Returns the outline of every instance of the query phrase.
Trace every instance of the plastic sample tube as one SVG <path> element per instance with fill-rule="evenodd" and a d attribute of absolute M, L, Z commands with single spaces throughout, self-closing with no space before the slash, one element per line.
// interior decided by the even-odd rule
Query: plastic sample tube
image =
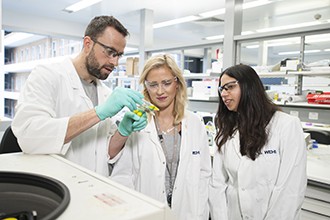
<path fill-rule="evenodd" d="M 142 105 L 138 105 L 138 108 L 136 110 L 132 111 L 139 116 L 142 116 L 143 112 L 147 112 L 153 114 L 154 114 L 154 111 L 159 111 L 159 110 L 156 106 L 149 102 L 143 99 L 143 103 Z"/>

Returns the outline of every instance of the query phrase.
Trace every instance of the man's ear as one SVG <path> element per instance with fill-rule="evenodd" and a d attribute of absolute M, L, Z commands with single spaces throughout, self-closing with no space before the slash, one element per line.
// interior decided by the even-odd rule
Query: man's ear
<path fill-rule="evenodd" d="M 93 40 L 88 36 L 85 36 L 83 39 L 83 48 L 87 51 L 85 52 L 89 52 L 92 48 L 94 44 Z"/>

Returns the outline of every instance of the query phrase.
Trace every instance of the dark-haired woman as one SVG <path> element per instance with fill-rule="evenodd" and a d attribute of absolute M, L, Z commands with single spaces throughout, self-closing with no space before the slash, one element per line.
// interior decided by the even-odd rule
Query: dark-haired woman
<path fill-rule="evenodd" d="M 299 219 L 300 211 L 303 201 L 307 183 L 306 170 L 306 148 L 300 120 L 296 117 L 284 113 L 268 98 L 261 81 L 254 69 L 246 65 L 236 65 L 227 69 L 220 75 L 219 86 L 219 104 L 215 120 L 217 129 L 216 141 L 218 148 L 213 161 L 213 174 L 210 186 L 210 203 L 212 220 L 225 219 L 236 220 L 243 219 L 270 220 L 290 220 Z"/>

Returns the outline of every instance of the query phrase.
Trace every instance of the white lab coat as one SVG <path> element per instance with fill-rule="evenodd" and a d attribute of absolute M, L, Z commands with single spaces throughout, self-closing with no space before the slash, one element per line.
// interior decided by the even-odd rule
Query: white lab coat
<path fill-rule="evenodd" d="M 302 205 L 306 188 L 307 181 L 306 172 L 306 146 L 300 121 L 297 117 L 291 116 L 282 112 L 276 112 L 267 128 L 270 129 L 269 141 L 264 147 L 261 153 L 254 162 L 247 157 L 240 154 L 239 141 L 239 136 L 238 131 L 224 146 L 221 150 L 221 152 L 217 151 L 214 157 L 213 170 L 210 187 L 210 203 L 212 220 L 235 220 L 244 219 L 267 220 L 298 220 L 300 215 L 300 209 Z"/>
<path fill-rule="evenodd" d="M 31 154 L 61 154 L 66 158 L 87 168 L 100 174 L 108 176 L 109 174 L 107 161 L 108 159 L 108 146 L 109 138 L 116 129 L 116 125 L 109 119 L 104 120 L 81 134 L 68 143 L 63 145 L 70 116 L 94 108 L 91 100 L 87 97 L 82 85 L 81 81 L 70 59 L 66 59 L 61 62 L 48 65 L 42 65 L 35 68 L 29 76 L 20 95 L 18 103 L 16 107 L 16 113 L 12 125 L 13 131 L 23 152 Z M 97 80 L 98 103 L 104 102 L 111 90 L 101 82 Z"/>
<path fill-rule="evenodd" d="M 211 173 L 211 162 L 207 135 L 205 127 L 203 123 L 197 115 L 191 112 L 187 111 L 185 117 L 182 122 L 180 156 L 180 160 L 172 197 L 172 206 L 173 214 L 180 220 L 207 220 L 209 215 L 209 210 L 207 202 L 208 198 L 208 186 Z M 157 200 L 166 203 L 165 180 L 166 159 L 158 138 L 153 118 L 144 130 L 132 134 L 127 141 L 125 146 L 121 152 L 109 162 L 115 163 L 113 171 L 110 177 L 113 180 L 136 190 Z"/>

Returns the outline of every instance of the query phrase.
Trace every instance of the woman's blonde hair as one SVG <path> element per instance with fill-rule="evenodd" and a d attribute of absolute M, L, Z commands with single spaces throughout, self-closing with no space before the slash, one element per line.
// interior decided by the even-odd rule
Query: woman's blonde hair
<path fill-rule="evenodd" d="M 168 67 L 171 71 L 173 76 L 177 78 L 177 84 L 178 86 L 174 102 L 174 107 L 173 111 L 174 119 L 174 124 L 179 124 L 182 120 L 184 116 L 185 110 L 187 103 L 187 88 L 185 80 L 180 69 L 175 61 L 171 55 L 167 54 L 161 55 L 156 55 L 149 58 L 146 62 L 143 69 L 139 82 L 143 87 L 143 94 L 146 100 L 151 101 L 148 90 L 145 85 L 146 78 L 151 70 L 159 68 L 164 66 Z"/>

